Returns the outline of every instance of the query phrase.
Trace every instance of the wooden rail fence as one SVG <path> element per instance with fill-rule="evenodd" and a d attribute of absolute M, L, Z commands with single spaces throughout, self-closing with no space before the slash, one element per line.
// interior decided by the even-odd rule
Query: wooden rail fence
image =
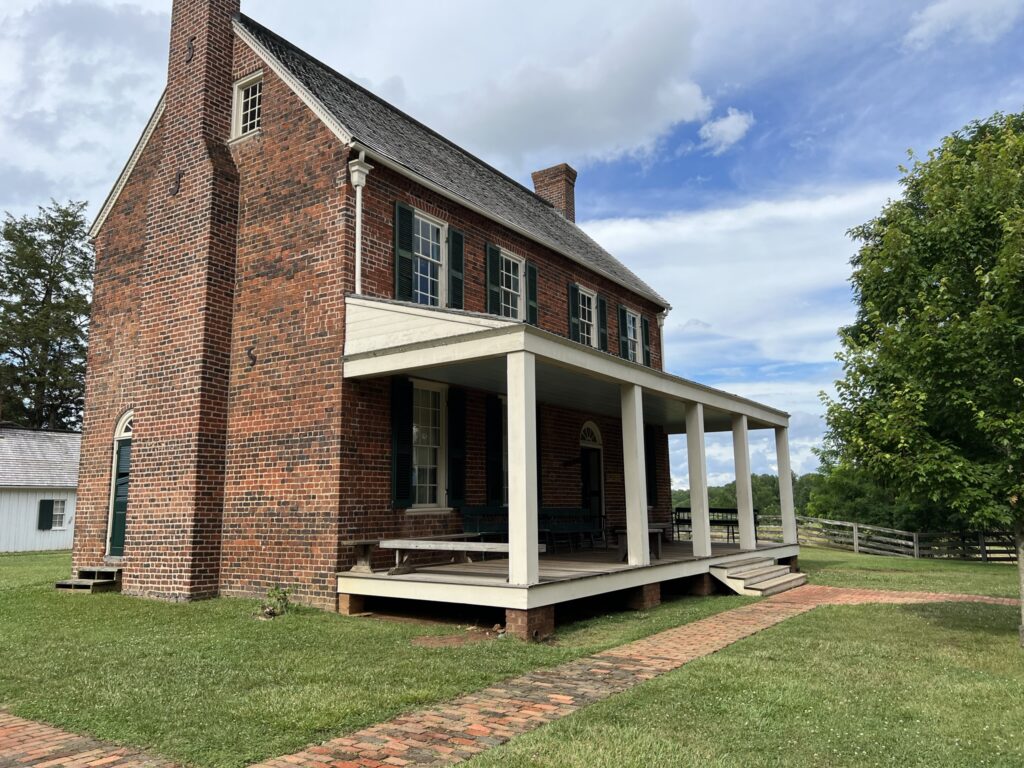
<path fill-rule="evenodd" d="M 1013 533 L 1002 531 L 962 532 L 915 532 L 844 521 L 840 521 L 797 515 L 799 543 L 831 547 L 872 554 L 904 557 L 973 560 L 988 562 L 1017 562 Z M 758 522 L 758 539 L 782 541 L 781 518 L 777 516 L 762 516 Z"/>

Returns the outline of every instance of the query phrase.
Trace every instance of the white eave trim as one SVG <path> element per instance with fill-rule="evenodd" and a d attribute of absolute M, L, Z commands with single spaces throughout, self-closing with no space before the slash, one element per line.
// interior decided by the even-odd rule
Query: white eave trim
<path fill-rule="evenodd" d="M 298 79 L 237 20 L 232 20 L 234 31 L 270 68 L 329 129 L 338 138 L 345 144 L 350 144 L 353 140 L 352 134 Z"/>
<path fill-rule="evenodd" d="M 122 191 L 155 130 L 164 111 L 166 90 L 161 96 L 146 126 L 131 155 L 116 181 L 88 232 L 89 238 L 95 238 L 110 212 L 116 203 Z"/>

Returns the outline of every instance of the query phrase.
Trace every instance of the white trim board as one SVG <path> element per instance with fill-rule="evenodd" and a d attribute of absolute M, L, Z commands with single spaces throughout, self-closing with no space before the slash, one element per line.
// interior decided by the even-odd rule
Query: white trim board
<path fill-rule="evenodd" d="M 127 162 L 116 181 L 88 232 L 89 238 L 95 238 L 110 212 L 116 203 L 121 193 L 157 126 L 165 108 L 166 90 L 161 96 L 144 130 Z"/>

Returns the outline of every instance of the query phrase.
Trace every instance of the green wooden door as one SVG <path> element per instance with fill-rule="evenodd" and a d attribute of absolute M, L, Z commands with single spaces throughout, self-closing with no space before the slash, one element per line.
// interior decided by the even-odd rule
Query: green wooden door
<path fill-rule="evenodd" d="M 131 456 L 131 440 L 122 440 L 117 443 L 116 452 L 115 474 L 113 494 L 113 510 L 109 541 L 109 555 L 114 556 L 123 556 L 124 548 Z"/>

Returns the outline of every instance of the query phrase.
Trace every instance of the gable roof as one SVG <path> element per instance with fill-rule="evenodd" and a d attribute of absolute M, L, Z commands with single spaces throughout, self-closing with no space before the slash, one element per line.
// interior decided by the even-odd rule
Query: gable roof
<path fill-rule="evenodd" d="M 77 433 L 42 431 L 3 426 L 0 430 L 0 487 L 24 488 L 28 487 L 73 488 L 77 486 L 79 455 L 81 435 Z"/>
<path fill-rule="evenodd" d="M 515 229 L 668 310 L 668 302 L 610 253 L 536 194 L 256 22 L 240 13 L 236 18 L 236 31 L 290 84 L 304 99 L 335 131 L 368 149 L 369 153 L 388 160 L 431 183 L 459 201 L 464 201 L 488 216 Z"/>

